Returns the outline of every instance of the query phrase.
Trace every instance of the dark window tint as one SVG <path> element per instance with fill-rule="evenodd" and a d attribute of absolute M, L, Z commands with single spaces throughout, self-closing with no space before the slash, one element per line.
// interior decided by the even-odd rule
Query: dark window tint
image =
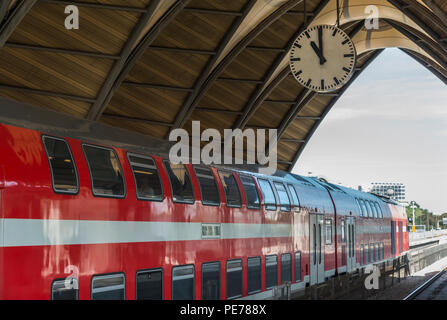
<path fill-rule="evenodd" d="M 369 249 L 370 247 L 370 262 L 373 263 L 374 261 L 374 244 L 370 244 Z"/>
<path fill-rule="evenodd" d="M 53 187 L 56 192 L 76 193 L 78 190 L 77 174 L 74 162 L 68 145 L 66 141 L 59 139 L 48 137 L 43 137 L 44 145 L 49 162 L 51 171 Z"/>
<path fill-rule="evenodd" d="M 248 292 L 249 294 L 257 292 L 261 290 L 261 258 L 259 257 L 255 257 L 251 258 L 248 258 L 247 263 L 247 286 Z"/>
<path fill-rule="evenodd" d="M 93 189 L 93 194 L 103 196 L 124 196 L 125 191 L 123 175 L 118 158 L 113 150 L 88 145 L 84 145 L 83 147 L 92 179 Z"/>
<path fill-rule="evenodd" d="M 271 256 L 266 256 L 266 282 L 266 289 L 273 288 L 271 287 L 277 286 L 277 278 L 278 280 L 277 273 L 277 258 L 276 254 Z"/>
<path fill-rule="evenodd" d="M 369 248 L 368 244 L 365 244 L 364 247 L 364 259 L 365 265 L 369 264 Z"/>
<path fill-rule="evenodd" d="M 233 174 L 230 172 L 223 171 L 219 171 L 220 178 L 225 191 L 226 201 L 227 205 L 231 207 L 240 207 L 241 205 L 241 197 L 239 189 Z"/>
<path fill-rule="evenodd" d="M 265 207 L 266 210 L 276 210 L 276 199 L 272 188 L 270 184 L 267 180 L 262 179 L 258 179 L 258 182 L 260 187 L 263 194 Z"/>
<path fill-rule="evenodd" d="M 379 261 L 379 245 L 377 242 L 375 245 L 375 261 Z"/>
<path fill-rule="evenodd" d="M 162 270 L 148 270 L 146 271 L 141 271 L 137 272 L 136 277 L 136 300 L 163 300 L 163 274 Z"/>
<path fill-rule="evenodd" d="M 205 167 L 201 167 L 195 166 L 194 168 L 198 182 L 200 187 L 202 199 L 202 203 L 206 205 L 219 205 L 220 203 L 219 191 L 213 174 L 210 168 Z"/>
<path fill-rule="evenodd" d="M 360 264 L 363 265 L 364 263 L 364 248 L 363 244 L 361 244 L 360 249 Z"/>
<path fill-rule="evenodd" d="M 280 210 L 283 211 L 290 211 L 291 208 L 290 201 L 289 197 L 285 188 L 283 184 L 282 183 L 274 182 L 274 185 L 279 197 L 280 206 Z"/>
<path fill-rule="evenodd" d="M 227 262 L 226 284 L 227 286 L 227 299 L 231 299 L 236 298 L 242 296 L 242 280 L 243 282 L 242 273 L 242 260 L 231 260 Z"/>
<path fill-rule="evenodd" d="M 288 254 L 282 254 L 281 257 L 281 283 L 290 282 L 291 282 L 292 278 L 292 262 L 291 255 L 290 253 Z"/>
<path fill-rule="evenodd" d="M 259 209 L 260 207 L 260 201 L 256 186 L 254 181 L 252 177 L 241 175 L 240 176 L 240 177 L 244 190 L 246 197 L 247 207 L 250 209 Z"/>
<path fill-rule="evenodd" d="M 156 165 L 152 158 L 134 155 L 129 155 L 128 157 L 134 177 L 136 187 L 137 197 L 138 199 L 149 200 L 163 200 L 163 191 L 161 182 Z"/>
<path fill-rule="evenodd" d="M 172 300 L 194 300 L 194 266 L 180 266 L 178 267 L 174 267 L 172 271 Z"/>
<path fill-rule="evenodd" d="M 191 181 L 186 168 L 183 164 L 174 164 L 164 161 L 164 164 L 170 180 L 172 192 L 173 202 L 194 203 L 194 197 L 192 185 Z"/>
<path fill-rule="evenodd" d="M 125 300 L 125 278 L 123 274 L 114 274 L 111 275 L 94 276 L 92 280 L 92 285 L 91 296 L 92 300 Z"/>
<path fill-rule="evenodd" d="M 300 282 L 301 280 L 301 252 L 296 252 L 295 255 L 295 280 L 296 282 Z"/>
<path fill-rule="evenodd" d="M 292 198 L 292 204 L 293 204 L 296 211 L 300 210 L 299 209 L 299 205 L 300 205 L 298 197 L 295 189 L 293 185 L 288 185 L 288 188 Z"/>
<path fill-rule="evenodd" d="M 220 263 L 216 262 L 211 263 L 207 263 L 202 265 L 202 300 L 220 300 Z"/>
<path fill-rule="evenodd" d="M 331 245 L 332 243 L 332 219 L 325 219 L 325 238 L 326 236 L 325 243 L 327 245 Z"/>
<path fill-rule="evenodd" d="M 52 300 L 77 300 L 78 298 L 78 283 L 77 279 L 72 278 L 68 278 L 66 279 L 62 279 L 53 281 L 51 291 L 51 296 Z"/>

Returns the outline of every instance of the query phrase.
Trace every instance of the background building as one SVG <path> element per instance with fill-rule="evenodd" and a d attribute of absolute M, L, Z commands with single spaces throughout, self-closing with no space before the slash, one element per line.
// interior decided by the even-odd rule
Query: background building
<path fill-rule="evenodd" d="M 395 200 L 400 201 L 405 201 L 405 185 L 401 183 L 371 183 L 371 187 L 369 191 L 376 194 L 390 197 Z M 393 190 L 392 193 L 391 193 L 387 190 Z"/>

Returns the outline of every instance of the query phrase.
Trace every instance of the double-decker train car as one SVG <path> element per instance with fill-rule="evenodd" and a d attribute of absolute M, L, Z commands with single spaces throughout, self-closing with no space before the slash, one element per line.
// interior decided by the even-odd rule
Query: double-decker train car
<path fill-rule="evenodd" d="M 74 138 L 68 129 L 57 134 L 0 123 L 0 299 L 266 299 L 272 296 L 272 288 L 287 282 L 291 283 L 291 292 L 322 282 L 340 273 L 352 272 L 367 265 L 399 257 L 408 250 L 405 210 L 398 203 L 367 193 L 332 184 L 323 180 L 279 172 L 273 176 L 226 168 L 186 164 L 173 164 L 167 159 L 149 154 L 136 145 L 132 150 L 114 146 L 92 136 L 88 139 Z"/>

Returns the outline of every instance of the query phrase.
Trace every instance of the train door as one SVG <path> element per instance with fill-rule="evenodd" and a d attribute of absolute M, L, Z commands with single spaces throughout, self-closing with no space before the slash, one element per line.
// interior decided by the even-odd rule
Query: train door
<path fill-rule="evenodd" d="M 404 232 L 403 226 L 403 222 L 398 222 L 399 241 L 399 253 L 402 253 L 403 251 L 403 230 Z"/>
<path fill-rule="evenodd" d="M 391 243 L 392 255 L 394 256 L 396 253 L 396 228 L 395 221 L 391 221 Z"/>
<path fill-rule="evenodd" d="M 310 286 L 319 283 L 324 282 L 325 278 L 324 265 L 324 222 L 323 215 L 315 214 L 310 214 L 310 251 Z"/>
<path fill-rule="evenodd" d="M 346 233 L 347 258 L 346 260 L 347 272 L 353 272 L 356 268 L 356 256 L 355 235 L 355 227 L 354 218 L 352 217 L 347 217 L 346 220 Z"/>

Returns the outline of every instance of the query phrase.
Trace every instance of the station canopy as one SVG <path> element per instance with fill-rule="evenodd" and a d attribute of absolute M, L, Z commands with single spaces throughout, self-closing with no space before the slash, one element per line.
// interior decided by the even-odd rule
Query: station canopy
<path fill-rule="evenodd" d="M 318 94 L 301 87 L 291 74 L 288 63 L 290 49 L 296 37 L 308 26 L 319 24 L 337 24 L 337 0 L 125 0 L 88 0 L 72 1 L 50 0 L 1 0 L 0 8 L 0 97 L 58 111 L 75 117 L 99 122 L 167 140 L 170 131 L 176 128 L 191 130 L 191 121 L 201 121 L 201 129 L 214 128 L 219 129 L 274 128 L 278 129 L 278 161 L 280 170 L 291 170 L 311 137 L 323 119 L 346 89 L 358 76 L 386 47 L 398 47 L 447 83 L 447 0 L 340 0 L 339 18 L 340 26 L 352 38 L 357 50 L 357 63 L 354 75 L 346 86 L 333 93 Z M 76 5 L 79 10 L 79 29 L 66 30 L 64 22 L 68 15 L 64 12 L 67 5 Z M 365 19 L 371 15 L 371 4 L 377 9 L 380 29 L 365 28 Z"/>

